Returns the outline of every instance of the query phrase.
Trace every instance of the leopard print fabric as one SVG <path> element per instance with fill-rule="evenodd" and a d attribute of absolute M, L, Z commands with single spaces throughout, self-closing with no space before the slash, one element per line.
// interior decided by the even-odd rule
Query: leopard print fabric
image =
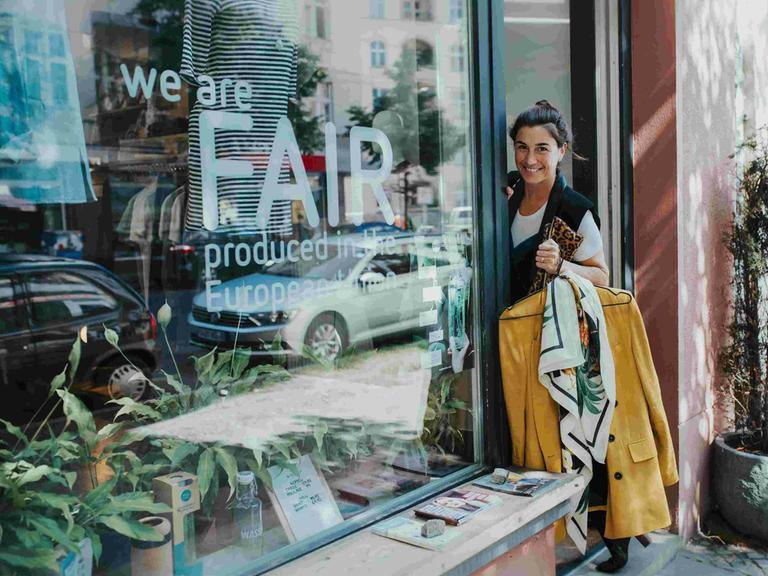
<path fill-rule="evenodd" d="M 583 236 L 574 231 L 559 217 L 555 217 L 553 221 L 545 225 L 544 232 L 544 238 L 550 238 L 556 241 L 560 249 L 560 255 L 565 260 L 571 261 L 576 251 L 583 241 Z M 542 289 L 546 286 L 551 278 L 544 270 L 538 269 L 535 279 L 530 288 L 529 294 Z"/>

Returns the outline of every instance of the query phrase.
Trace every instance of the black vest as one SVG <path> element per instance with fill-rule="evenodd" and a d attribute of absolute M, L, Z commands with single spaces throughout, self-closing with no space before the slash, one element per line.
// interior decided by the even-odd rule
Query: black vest
<path fill-rule="evenodd" d="M 571 188 L 562 174 L 558 173 L 548 199 L 539 231 L 533 242 L 524 241 L 516 248 L 512 246 L 511 231 L 507 230 L 510 245 L 511 263 L 511 304 L 527 295 L 536 275 L 535 254 L 539 244 L 543 241 L 545 225 L 553 221 L 556 216 L 561 219 L 576 232 L 586 212 L 590 211 L 599 229 L 600 221 L 594 204 L 584 196 Z M 513 171 L 508 174 L 508 184 L 514 192 L 508 203 L 510 228 L 524 196 L 524 182 L 518 171 Z"/>

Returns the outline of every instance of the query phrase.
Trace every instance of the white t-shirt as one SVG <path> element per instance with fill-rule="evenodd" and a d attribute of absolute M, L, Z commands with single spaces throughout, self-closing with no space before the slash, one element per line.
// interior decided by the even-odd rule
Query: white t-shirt
<path fill-rule="evenodd" d="M 582 262 L 596 255 L 602 247 L 600 232 L 590 211 L 586 211 L 578 228 L 577 233 L 583 236 L 583 241 L 572 257 L 574 262 Z M 536 212 L 528 216 L 521 215 L 518 210 L 511 227 L 511 233 L 513 246 L 517 246 L 521 243 L 539 232 L 546 207 L 546 203 Z"/>

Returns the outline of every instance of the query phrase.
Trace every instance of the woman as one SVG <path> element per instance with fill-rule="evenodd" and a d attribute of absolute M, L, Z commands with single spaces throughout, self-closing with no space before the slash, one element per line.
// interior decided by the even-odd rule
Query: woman
<path fill-rule="evenodd" d="M 599 228 L 599 219 L 594 206 L 587 198 L 573 190 L 560 172 L 559 165 L 572 143 L 572 133 L 563 115 L 545 99 L 519 114 L 509 132 L 514 146 L 517 171 L 510 172 L 508 179 L 510 185 L 506 188 L 511 226 L 512 303 L 541 287 L 536 284 L 537 269 L 551 275 L 567 272 L 577 274 L 597 285 L 607 285 L 609 281 L 609 269 L 606 265 Z M 569 259 L 561 257 L 561 248 L 555 240 L 545 237 L 545 228 L 558 217 L 572 230 L 581 236 L 582 240 Z M 629 539 L 613 540 L 603 538 L 611 553 L 610 559 L 598 565 L 598 571 L 615 572 L 627 563 Z M 605 508 L 608 488 L 607 472 L 604 465 L 594 462 L 594 475 L 590 484 L 590 505 Z M 592 511 L 589 522 L 603 535 L 606 521 L 606 511 Z"/>
<path fill-rule="evenodd" d="M 519 114 L 509 133 L 514 145 L 517 170 L 509 173 L 507 190 L 511 227 L 512 255 L 512 303 L 527 295 L 534 284 L 538 268 L 551 275 L 566 272 L 578 274 L 597 285 L 608 285 L 609 271 L 605 261 L 599 229 L 599 219 L 595 207 L 587 198 L 573 190 L 560 172 L 559 165 L 572 142 L 572 133 L 563 115 L 545 99 Z M 556 218 L 560 218 L 574 231 L 584 238 L 570 260 L 562 259 L 559 245 L 552 239 L 544 238 L 545 226 Z"/>

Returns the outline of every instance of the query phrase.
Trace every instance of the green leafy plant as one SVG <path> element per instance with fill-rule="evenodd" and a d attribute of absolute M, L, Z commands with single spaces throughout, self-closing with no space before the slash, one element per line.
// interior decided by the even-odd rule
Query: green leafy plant
<path fill-rule="evenodd" d="M 98 430 L 92 413 L 70 390 L 80 359 L 82 345 L 79 337 L 72 346 L 67 367 L 52 380 L 47 399 L 23 429 L 7 421 L 2 421 L 8 438 L 0 438 L 0 574 L 35 574 L 56 568 L 56 563 L 64 550 L 79 552 L 78 543 L 86 537 L 91 539 L 97 561 L 101 553 L 101 536 L 110 530 L 134 539 L 156 541 L 162 538 L 155 529 L 138 522 L 138 515 L 154 514 L 170 511 L 165 505 L 154 503 L 150 492 L 117 491 L 117 479 L 113 478 L 101 484 L 97 482 L 96 468 L 106 457 L 96 447 L 118 429 L 113 426 Z M 61 406 L 67 421 L 58 433 L 54 430 L 50 420 Z M 35 419 L 46 407 L 50 408 L 42 421 L 36 424 Z M 91 490 L 82 495 L 78 489 L 79 484 L 90 486 Z"/>
<path fill-rule="evenodd" d="M 433 448 L 443 454 L 447 451 L 454 453 L 463 444 L 464 440 L 461 430 L 456 424 L 456 418 L 459 412 L 470 412 L 465 402 L 455 397 L 455 386 L 459 376 L 454 374 L 439 376 L 431 382 L 428 394 L 428 399 L 423 432 L 421 437 L 421 441 L 427 449 Z"/>
<path fill-rule="evenodd" d="M 748 158 L 742 173 L 731 226 L 724 238 L 733 260 L 732 293 L 732 319 L 728 328 L 730 340 L 720 353 L 720 365 L 726 377 L 726 386 L 734 405 L 734 429 L 741 434 L 746 447 L 768 454 L 768 326 L 765 319 L 768 308 L 768 289 L 765 285 L 765 278 L 768 273 L 768 148 L 765 132 L 745 142 L 742 151 Z"/>
<path fill-rule="evenodd" d="M 756 508 L 768 513 L 768 462 L 763 461 L 752 467 L 749 480 L 742 480 L 742 484 L 744 489 L 744 495 L 750 504 Z"/>

